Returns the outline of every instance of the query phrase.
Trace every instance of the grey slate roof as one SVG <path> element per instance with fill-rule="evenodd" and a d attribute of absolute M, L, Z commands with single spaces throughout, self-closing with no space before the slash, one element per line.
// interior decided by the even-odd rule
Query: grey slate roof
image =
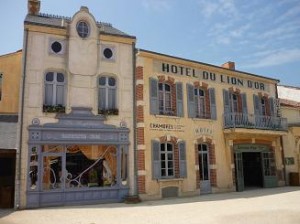
<path fill-rule="evenodd" d="M 34 24 L 38 25 L 54 27 L 59 28 L 66 29 L 67 25 L 71 22 L 71 17 L 58 16 L 49 14 L 40 13 L 37 15 L 27 15 L 24 22 L 26 24 Z M 97 22 L 97 25 L 99 29 L 100 33 L 114 35 L 127 37 L 131 38 L 135 38 L 135 37 L 125 33 L 113 27 L 111 24 L 102 22 Z"/>

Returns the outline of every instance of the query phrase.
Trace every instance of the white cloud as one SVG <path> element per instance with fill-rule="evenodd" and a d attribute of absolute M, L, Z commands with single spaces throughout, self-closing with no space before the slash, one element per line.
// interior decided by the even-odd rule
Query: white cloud
<path fill-rule="evenodd" d="M 142 3 L 143 7 L 147 9 L 147 10 L 151 10 L 159 12 L 163 12 L 171 9 L 171 2 L 168 0 L 142 0 Z"/>
<path fill-rule="evenodd" d="M 260 53 L 255 53 L 257 54 L 252 56 L 263 56 L 265 56 L 258 59 L 256 60 L 251 63 L 249 63 L 246 65 L 241 66 L 241 67 L 246 68 L 257 68 L 273 66 L 286 64 L 292 62 L 299 61 L 300 63 L 300 49 L 292 49 L 288 50 L 286 49 L 282 49 L 282 50 L 266 52 L 262 52 L 261 55 L 258 54 Z"/>
<path fill-rule="evenodd" d="M 205 18 L 209 18 L 213 16 L 213 15 L 217 16 L 221 15 L 227 17 L 234 17 L 238 15 L 238 11 L 234 3 L 234 0 L 221 0 L 211 1 L 203 0 L 199 0 L 198 3 L 200 7 L 198 8 L 201 10 L 202 14 Z"/>

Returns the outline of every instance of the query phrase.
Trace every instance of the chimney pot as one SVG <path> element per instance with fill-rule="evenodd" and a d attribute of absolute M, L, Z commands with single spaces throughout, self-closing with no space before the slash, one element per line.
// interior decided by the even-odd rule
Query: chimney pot
<path fill-rule="evenodd" d="M 28 14 L 33 15 L 38 15 L 40 11 L 40 1 L 38 0 L 28 0 Z"/>
<path fill-rule="evenodd" d="M 235 70 L 235 62 L 227 61 L 229 62 L 227 62 L 223 64 L 222 63 L 222 67 L 227 69 L 234 70 Z"/>

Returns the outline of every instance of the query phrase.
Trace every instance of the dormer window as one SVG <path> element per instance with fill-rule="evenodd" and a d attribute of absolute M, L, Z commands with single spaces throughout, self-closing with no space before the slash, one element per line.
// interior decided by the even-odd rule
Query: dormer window
<path fill-rule="evenodd" d="M 89 25 L 84 21 L 79 21 L 77 24 L 76 28 L 77 30 L 78 35 L 82 38 L 84 38 L 88 37 L 89 33 Z"/>

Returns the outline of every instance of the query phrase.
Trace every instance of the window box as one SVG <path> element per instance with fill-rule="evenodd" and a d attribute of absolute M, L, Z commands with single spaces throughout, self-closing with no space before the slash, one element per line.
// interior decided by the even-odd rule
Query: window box
<path fill-rule="evenodd" d="M 61 105 L 43 105 L 43 112 L 50 113 L 65 113 L 65 106 Z"/>
<path fill-rule="evenodd" d="M 119 113 L 118 109 L 98 109 L 98 114 L 107 115 L 118 115 Z"/>

